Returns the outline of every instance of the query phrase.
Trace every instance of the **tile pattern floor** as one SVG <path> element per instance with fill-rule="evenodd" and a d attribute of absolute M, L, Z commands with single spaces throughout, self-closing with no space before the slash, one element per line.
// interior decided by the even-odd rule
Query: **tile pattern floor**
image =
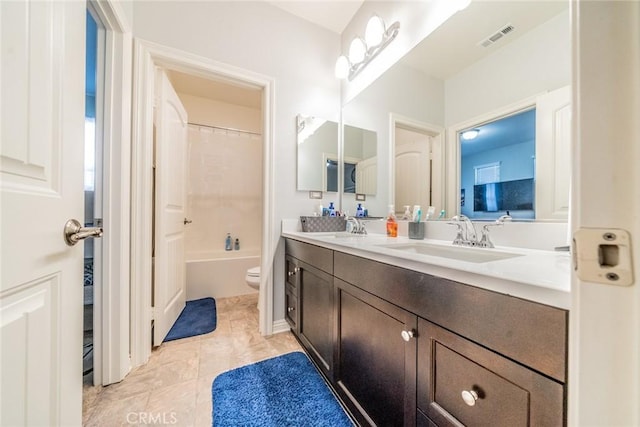
<path fill-rule="evenodd" d="M 172 425 L 179 426 L 211 426 L 211 388 L 213 380 L 218 374 L 234 368 L 293 351 L 302 351 L 301 347 L 290 332 L 264 337 L 258 333 L 257 293 L 238 297 L 225 298 L 216 300 L 218 320 L 216 330 L 208 334 L 164 343 L 153 351 L 148 363 L 135 369 L 122 382 L 104 387 L 85 386 L 83 400 L 83 425 L 90 426 Z"/>

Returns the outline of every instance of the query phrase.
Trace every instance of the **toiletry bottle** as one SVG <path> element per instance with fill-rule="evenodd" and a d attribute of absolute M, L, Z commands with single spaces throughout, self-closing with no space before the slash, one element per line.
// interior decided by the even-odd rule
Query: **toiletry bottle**
<path fill-rule="evenodd" d="M 239 238 L 237 238 L 235 239 L 234 248 L 235 250 L 239 250 L 240 249 L 240 245 Z"/>
<path fill-rule="evenodd" d="M 356 217 L 364 217 L 364 210 L 361 203 L 358 203 L 358 205 L 356 211 Z"/>
<path fill-rule="evenodd" d="M 227 236 L 225 240 L 225 250 L 227 251 L 231 251 L 232 249 L 232 242 L 230 233 L 227 233 Z"/>
<path fill-rule="evenodd" d="M 335 217 L 337 216 L 333 201 L 332 203 L 331 201 L 328 210 L 329 208 L 329 216 L 331 217 Z"/>
<path fill-rule="evenodd" d="M 413 222 L 420 222 L 422 214 L 420 205 L 414 205 L 413 212 L 413 216 L 412 218 Z"/>
<path fill-rule="evenodd" d="M 411 220 L 412 218 L 412 216 L 410 210 L 410 205 L 405 205 L 405 211 L 402 218 L 404 220 Z"/>
<path fill-rule="evenodd" d="M 394 209 L 394 205 L 389 205 L 389 212 L 387 218 L 386 226 L 387 236 L 390 237 L 397 237 L 398 229 L 398 225 L 395 216 Z"/>

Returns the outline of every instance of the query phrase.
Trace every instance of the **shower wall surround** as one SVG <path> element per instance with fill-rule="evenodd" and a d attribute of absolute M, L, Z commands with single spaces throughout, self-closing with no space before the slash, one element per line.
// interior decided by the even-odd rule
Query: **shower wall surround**
<path fill-rule="evenodd" d="M 186 229 L 186 246 L 185 250 L 187 259 L 198 258 L 205 254 L 224 252 L 224 242 L 228 232 L 234 241 L 238 237 L 243 252 L 259 253 L 261 244 L 262 190 L 262 138 L 258 135 L 189 124 L 188 139 L 189 143 L 187 213 L 192 222 Z"/>

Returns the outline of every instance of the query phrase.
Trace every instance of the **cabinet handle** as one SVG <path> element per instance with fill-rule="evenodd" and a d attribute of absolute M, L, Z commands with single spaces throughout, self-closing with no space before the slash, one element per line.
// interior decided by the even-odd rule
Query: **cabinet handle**
<path fill-rule="evenodd" d="M 415 332 L 412 328 L 411 330 L 403 330 L 401 333 L 402 339 L 407 342 L 408 342 L 413 338 L 415 337 Z"/>
<path fill-rule="evenodd" d="M 289 312 L 291 312 L 295 310 L 295 308 L 293 307 L 288 307 L 287 310 Z"/>
<path fill-rule="evenodd" d="M 461 393 L 462 398 L 465 403 L 469 406 L 474 406 L 478 398 L 478 393 L 474 390 L 463 390 Z"/>
<path fill-rule="evenodd" d="M 292 270 L 294 271 L 288 271 L 288 273 L 287 273 L 290 278 L 292 276 L 299 272 L 299 268 L 297 267 L 296 267 Z"/>

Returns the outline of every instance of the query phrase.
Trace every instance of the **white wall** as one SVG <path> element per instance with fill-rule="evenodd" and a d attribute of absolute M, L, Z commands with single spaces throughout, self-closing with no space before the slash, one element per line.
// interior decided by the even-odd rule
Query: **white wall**
<path fill-rule="evenodd" d="M 458 123 L 539 94 L 568 85 L 571 81 L 571 49 L 569 19 L 569 12 L 565 11 L 516 40 L 465 69 L 445 82 L 445 116 L 447 126 Z"/>
<path fill-rule="evenodd" d="M 265 2 L 171 1 L 135 1 L 133 5 L 133 36 L 269 76 L 275 79 L 274 103 L 275 107 L 274 142 L 273 150 L 275 158 L 272 166 L 274 171 L 274 222 L 271 226 L 274 235 L 280 235 L 280 218 L 290 218 L 312 213 L 319 201 L 308 199 L 308 192 L 296 192 L 296 115 L 300 113 L 339 121 L 340 87 L 334 76 L 334 65 L 340 50 L 340 36 L 292 15 Z M 284 319 L 284 285 L 282 244 L 274 262 L 274 320 Z"/>

